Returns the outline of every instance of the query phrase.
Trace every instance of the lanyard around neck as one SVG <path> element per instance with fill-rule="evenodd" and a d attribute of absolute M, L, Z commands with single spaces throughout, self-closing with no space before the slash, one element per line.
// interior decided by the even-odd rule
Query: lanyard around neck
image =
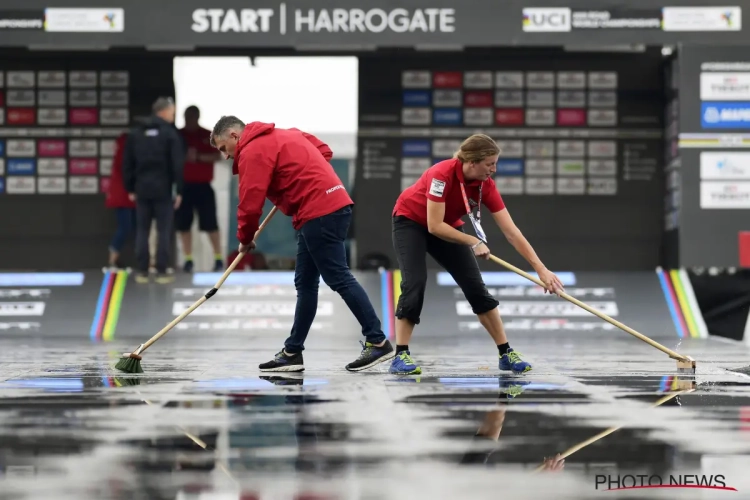
<path fill-rule="evenodd" d="M 460 184 L 461 190 L 467 213 L 470 217 L 473 217 L 472 211 L 469 202 L 465 189 L 463 181 Z M 479 188 L 479 193 L 478 208 L 476 217 L 477 221 L 481 221 L 481 211 L 482 195 L 482 191 L 483 183 L 480 183 Z"/>

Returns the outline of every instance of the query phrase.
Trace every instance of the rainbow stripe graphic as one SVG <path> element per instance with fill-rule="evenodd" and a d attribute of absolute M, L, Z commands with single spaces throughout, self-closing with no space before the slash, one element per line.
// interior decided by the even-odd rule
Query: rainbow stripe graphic
<path fill-rule="evenodd" d="M 127 270 L 121 270 L 114 272 L 108 270 L 105 271 L 90 332 L 90 339 L 93 341 L 110 341 L 114 339 L 115 332 L 119 316 L 125 289 L 129 274 Z"/>
<path fill-rule="evenodd" d="M 706 325 L 697 303 L 689 277 L 684 269 L 666 270 L 657 267 L 657 273 L 667 304 L 678 334 L 679 338 L 707 338 L 708 334 Z"/>

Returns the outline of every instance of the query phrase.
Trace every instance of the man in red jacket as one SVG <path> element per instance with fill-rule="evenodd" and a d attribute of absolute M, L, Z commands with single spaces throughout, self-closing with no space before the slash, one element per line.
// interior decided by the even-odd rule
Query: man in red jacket
<path fill-rule="evenodd" d="M 296 129 L 281 129 L 270 123 L 253 122 L 247 125 L 234 116 L 224 116 L 217 122 L 211 135 L 211 142 L 227 159 L 234 158 L 233 173 L 239 175 L 238 229 L 239 251 L 246 252 L 255 248 L 254 237 L 258 228 L 266 197 L 284 214 L 292 217 L 292 223 L 297 232 L 298 247 L 294 281 L 297 292 L 297 301 L 293 326 L 284 348 L 270 361 L 259 366 L 261 371 L 304 371 L 302 354 L 304 343 L 317 311 L 319 280 L 321 276 L 326 284 L 341 296 L 360 323 L 365 340 L 360 357 L 345 367 L 350 371 L 362 370 L 395 357 L 394 349 L 383 333 L 380 321 L 366 293 L 351 273 L 346 260 L 345 241 L 351 219 L 353 202 L 328 160 L 333 156 L 330 148 L 316 137 Z"/>
<path fill-rule="evenodd" d="M 123 133 L 117 138 L 108 188 L 105 200 L 106 207 L 115 210 L 116 216 L 117 228 L 109 247 L 109 267 L 122 268 L 119 257 L 126 240 L 135 227 L 135 203 L 130 199 L 124 186 L 122 170 L 123 156 L 128 133 Z"/>

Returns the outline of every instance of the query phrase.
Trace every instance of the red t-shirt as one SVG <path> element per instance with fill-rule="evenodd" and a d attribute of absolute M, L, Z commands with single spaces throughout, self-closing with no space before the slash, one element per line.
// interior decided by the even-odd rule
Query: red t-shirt
<path fill-rule="evenodd" d="M 474 210 L 479 199 L 479 190 L 481 184 L 482 194 L 482 203 L 492 214 L 506 208 L 492 177 L 483 182 L 476 180 L 467 183 L 464 179 L 461 160 L 456 159 L 449 159 L 437 163 L 424 172 L 417 182 L 402 192 L 397 201 L 393 212 L 394 216 L 404 216 L 427 227 L 427 199 L 445 204 L 444 222 L 454 227 L 459 227 L 465 223 L 460 219 L 468 213 L 462 195 L 460 184 L 464 183 L 466 194 L 469 199 L 470 207 Z"/>
<path fill-rule="evenodd" d="M 198 161 L 192 162 L 186 160 L 184 166 L 183 177 L 184 183 L 209 183 L 213 180 L 214 166 L 214 162 L 202 162 Z M 215 154 L 216 150 L 210 145 L 210 131 L 202 128 L 191 131 L 184 128 L 180 131 L 186 143 L 187 147 L 195 149 L 197 154 Z"/>

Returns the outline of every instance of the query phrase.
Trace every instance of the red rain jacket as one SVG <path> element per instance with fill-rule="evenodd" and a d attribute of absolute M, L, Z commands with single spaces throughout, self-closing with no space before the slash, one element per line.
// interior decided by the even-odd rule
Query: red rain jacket
<path fill-rule="evenodd" d="M 284 214 L 292 217 L 293 226 L 297 231 L 308 221 L 334 212 L 353 203 L 342 182 L 328 162 L 333 156 L 331 148 L 314 136 L 294 128 L 288 129 L 276 128 L 274 123 L 254 122 L 247 124 L 238 142 L 232 172 L 239 175 L 238 240 L 244 244 L 250 243 L 258 229 L 266 197 Z"/>
<path fill-rule="evenodd" d="M 117 138 L 116 143 L 108 189 L 106 196 L 105 203 L 107 208 L 135 208 L 135 203 L 130 200 L 127 192 L 124 187 L 122 171 L 124 150 L 127 139 L 127 134 L 123 133 Z"/>

